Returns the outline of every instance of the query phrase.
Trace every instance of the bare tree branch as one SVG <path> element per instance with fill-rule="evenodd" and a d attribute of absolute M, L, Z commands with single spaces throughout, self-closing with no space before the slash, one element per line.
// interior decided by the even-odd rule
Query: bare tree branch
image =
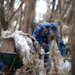
<path fill-rule="evenodd" d="M 63 17 L 68 9 L 70 4 L 71 4 L 72 0 L 69 0 L 69 1 L 62 15 L 60 16 Z"/>
<path fill-rule="evenodd" d="M 25 1 L 23 1 L 15 12 L 14 11 L 10 18 L 8 22 L 9 22 L 9 25 L 12 19 L 15 15 L 20 9 Z"/>
<path fill-rule="evenodd" d="M 72 55 L 72 75 L 75 75 L 75 0 L 72 0 L 72 10 L 73 10 L 71 22 L 72 27 L 70 35 L 71 33 L 72 36 L 70 37 L 71 41 L 71 45 Z"/>
<path fill-rule="evenodd" d="M 58 1 L 59 7 L 59 16 L 61 20 L 61 0 Z"/>
<path fill-rule="evenodd" d="M 57 0 L 53 0 L 52 5 L 52 12 L 54 15 L 54 13 L 55 1 Z"/>

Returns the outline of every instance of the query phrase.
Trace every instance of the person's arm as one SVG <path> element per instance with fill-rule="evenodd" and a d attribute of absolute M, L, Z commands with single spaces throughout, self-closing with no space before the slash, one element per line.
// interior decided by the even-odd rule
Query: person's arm
<path fill-rule="evenodd" d="M 67 51 L 66 53 L 66 47 L 61 37 L 62 36 L 58 36 L 58 38 L 56 40 L 58 46 L 62 56 L 66 56 Z"/>

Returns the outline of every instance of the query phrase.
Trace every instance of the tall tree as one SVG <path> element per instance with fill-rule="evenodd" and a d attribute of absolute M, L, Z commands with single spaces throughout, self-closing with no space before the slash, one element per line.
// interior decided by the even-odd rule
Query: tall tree
<path fill-rule="evenodd" d="M 0 0 L 0 18 L 1 26 L 5 31 L 6 29 L 7 26 L 6 25 L 5 19 L 4 6 L 4 0 Z"/>
<path fill-rule="evenodd" d="M 71 47 L 72 53 L 72 75 L 75 75 L 75 0 L 72 0 L 72 17 L 71 24 L 72 28 L 71 31 L 71 45 L 72 49 Z"/>
<path fill-rule="evenodd" d="M 30 27 L 33 27 L 35 16 L 35 6 L 36 0 L 26 0 L 25 3 L 25 10 L 24 14 L 25 12 L 24 23 L 21 27 L 21 29 L 25 32 L 29 32 Z"/>

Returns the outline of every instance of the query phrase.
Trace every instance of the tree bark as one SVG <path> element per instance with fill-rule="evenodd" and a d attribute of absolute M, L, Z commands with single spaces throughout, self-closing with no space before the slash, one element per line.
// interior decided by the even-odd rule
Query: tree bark
<path fill-rule="evenodd" d="M 61 0 L 58 1 L 58 2 L 59 14 L 59 18 L 60 20 L 58 24 L 60 25 L 60 34 L 62 38 L 62 28 L 61 19 L 62 21 L 61 14 Z"/>
<path fill-rule="evenodd" d="M 2 26 L 3 30 L 6 30 L 7 26 L 5 21 L 5 17 L 4 8 L 4 0 L 0 0 L 0 16 L 1 28 Z"/>
<path fill-rule="evenodd" d="M 36 0 L 26 0 L 25 3 L 25 14 L 24 23 L 21 27 L 21 30 L 23 30 L 23 32 L 29 32 L 30 27 L 32 27 L 34 23 L 35 13 L 35 6 Z"/>
<path fill-rule="evenodd" d="M 70 5 L 72 0 L 69 0 L 69 1 L 64 11 L 61 16 L 63 19 L 63 17 L 67 11 L 69 7 L 69 5 Z"/>
<path fill-rule="evenodd" d="M 71 23 L 72 27 L 71 32 L 71 44 L 72 56 L 72 75 L 75 75 L 75 0 L 72 0 L 72 18 Z"/>
<path fill-rule="evenodd" d="M 53 0 L 52 7 L 52 13 L 54 16 L 54 12 L 55 2 L 56 0 Z"/>

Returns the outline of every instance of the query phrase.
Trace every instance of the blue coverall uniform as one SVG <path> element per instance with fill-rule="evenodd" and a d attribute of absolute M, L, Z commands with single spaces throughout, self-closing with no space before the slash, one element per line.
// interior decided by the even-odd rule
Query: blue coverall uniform
<path fill-rule="evenodd" d="M 48 43 L 52 43 L 50 42 L 54 39 L 53 36 L 49 42 L 48 37 L 49 33 L 48 30 L 51 28 L 54 33 L 56 33 L 56 31 L 55 27 L 58 26 L 56 22 L 50 22 L 52 23 L 46 22 L 42 22 L 39 26 L 38 25 L 36 29 L 35 29 L 33 33 L 33 37 L 38 41 L 41 46 L 42 46 L 43 43 L 50 44 Z M 60 51 L 61 55 L 64 56 L 66 55 L 66 48 L 64 43 L 61 37 L 62 36 L 57 36 L 59 37 L 56 41 Z M 46 54 L 44 56 L 44 64 L 46 61 L 47 63 L 49 59 L 49 55 L 47 54 Z M 44 50 L 46 52 L 44 53 L 51 51 L 51 46 L 50 45 Z M 46 31 L 44 31 L 45 29 Z"/>

